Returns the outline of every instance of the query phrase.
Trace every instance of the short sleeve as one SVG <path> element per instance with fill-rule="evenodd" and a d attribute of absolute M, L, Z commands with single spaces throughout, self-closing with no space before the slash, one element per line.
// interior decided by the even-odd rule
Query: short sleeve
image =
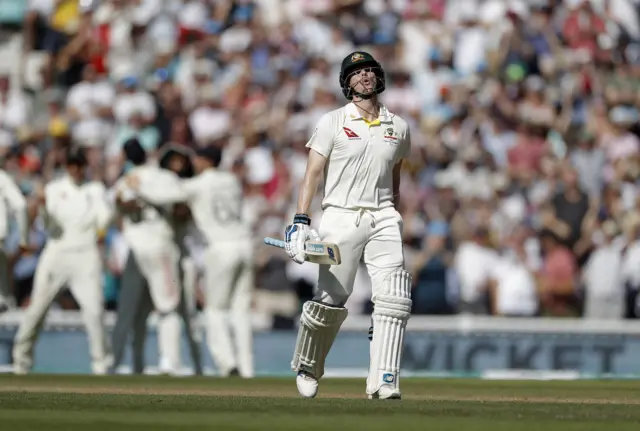
<path fill-rule="evenodd" d="M 329 156 L 332 150 L 334 142 L 334 127 L 331 115 L 326 113 L 318 122 L 316 127 L 312 135 L 306 145 L 306 147 L 314 150 L 326 158 Z"/>
<path fill-rule="evenodd" d="M 398 156 L 398 161 L 409 157 L 411 149 L 411 137 L 409 125 L 405 125 L 405 130 L 403 135 L 399 153 Z"/>

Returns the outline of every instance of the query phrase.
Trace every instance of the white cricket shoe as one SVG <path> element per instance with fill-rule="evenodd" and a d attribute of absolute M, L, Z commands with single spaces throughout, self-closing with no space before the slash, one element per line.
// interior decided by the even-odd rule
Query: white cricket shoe
<path fill-rule="evenodd" d="M 317 395 L 318 389 L 318 380 L 312 375 L 304 371 L 300 371 L 297 376 L 296 381 L 297 387 L 300 395 L 306 398 L 313 398 Z"/>
<path fill-rule="evenodd" d="M 368 397 L 370 399 L 402 399 L 401 393 L 398 389 L 392 386 L 388 385 L 383 385 L 373 394 L 369 394 Z"/>

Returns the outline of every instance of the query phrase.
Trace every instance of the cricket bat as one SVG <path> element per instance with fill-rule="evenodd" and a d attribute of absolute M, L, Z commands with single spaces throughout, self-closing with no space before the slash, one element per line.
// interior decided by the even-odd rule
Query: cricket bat
<path fill-rule="evenodd" d="M 334 243 L 319 241 L 306 241 L 305 246 L 306 261 L 317 264 L 332 265 L 339 265 L 341 262 L 339 247 Z M 269 237 L 265 237 L 264 242 L 265 244 L 284 249 L 285 245 L 285 241 Z"/>

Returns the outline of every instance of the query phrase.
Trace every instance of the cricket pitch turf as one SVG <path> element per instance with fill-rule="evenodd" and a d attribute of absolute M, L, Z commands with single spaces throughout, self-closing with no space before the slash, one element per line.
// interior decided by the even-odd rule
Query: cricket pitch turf
<path fill-rule="evenodd" d="M 91 431 L 246 430 L 277 431 L 302 430 L 306 431 L 325 430 L 408 431 L 412 430 L 499 431 L 628 431 L 640 429 L 640 381 L 558 381 L 552 382 L 433 379 L 402 379 L 403 401 L 365 400 L 363 379 L 325 379 L 321 383 L 317 399 L 301 399 L 297 394 L 294 378 L 260 378 L 249 380 L 236 379 L 111 376 L 107 377 L 44 375 L 17 376 L 0 374 L 0 429 L 10 431 Z"/>

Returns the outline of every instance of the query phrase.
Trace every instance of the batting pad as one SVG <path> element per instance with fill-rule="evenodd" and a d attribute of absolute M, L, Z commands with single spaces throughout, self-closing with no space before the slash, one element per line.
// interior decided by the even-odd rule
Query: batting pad
<path fill-rule="evenodd" d="M 398 375 L 400 367 L 402 350 L 406 324 L 410 317 L 412 308 L 411 291 L 412 277 L 406 270 L 399 270 L 388 275 L 384 278 L 374 299 L 373 326 L 370 354 L 371 353 L 369 375 L 367 382 L 367 394 L 375 394 L 383 383 L 398 388 Z"/>
<path fill-rule="evenodd" d="M 347 308 L 336 307 L 313 301 L 307 301 L 303 306 L 300 323 L 293 359 L 291 363 L 292 370 L 310 372 L 317 380 L 323 376 L 325 360 L 341 326 L 348 314 Z"/>

